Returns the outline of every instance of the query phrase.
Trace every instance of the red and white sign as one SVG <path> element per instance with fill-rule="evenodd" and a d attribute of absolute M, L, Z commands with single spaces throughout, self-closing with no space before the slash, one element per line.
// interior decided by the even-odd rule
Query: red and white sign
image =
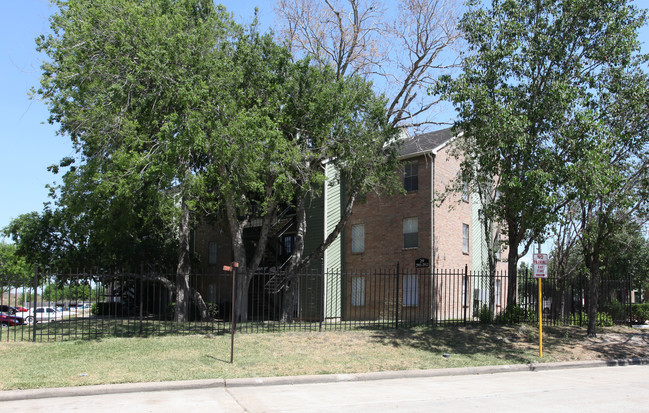
<path fill-rule="evenodd" d="M 548 258 L 548 254 L 533 254 L 533 278 L 548 278 L 548 264 L 549 260 Z"/>

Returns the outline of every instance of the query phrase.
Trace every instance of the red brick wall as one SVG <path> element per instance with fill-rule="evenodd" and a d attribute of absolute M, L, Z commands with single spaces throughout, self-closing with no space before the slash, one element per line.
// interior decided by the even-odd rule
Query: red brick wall
<path fill-rule="evenodd" d="M 410 192 L 404 195 L 398 194 L 392 196 L 372 194 L 368 194 L 366 201 L 356 201 L 351 217 L 346 224 L 344 243 L 345 268 L 351 271 L 358 270 L 381 269 L 394 268 L 398 261 L 402 267 L 414 267 L 416 258 L 426 258 L 431 259 L 431 196 L 430 188 L 431 160 L 421 157 L 413 160 L 418 160 L 418 190 Z M 411 217 L 418 217 L 418 247 L 403 249 L 403 219 Z M 363 253 L 351 253 L 351 227 L 355 224 L 365 224 L 365 248 Z M 403 174 L 400 169 L 399 176 Z"/>
<path fill-rule="evenodd" d="M 468 202 L 462 201 L 460 194 L 453 194 L 447 198 L 442 205 L 437 206 L 438 197 L 436 197 L 433 222 L 435 238 L 435 247 L 434 260 L 436 269 L 461 269 L 467 264 L 470 268 L 472 263 L 471 254 L 473 247 L 471 243 L 472 207 L 470 195 Z M 461 162 L 449 154 L 450 149 L 448 145 L 438 153 L 435 159 L 435 191 L 439 194 L 443 193 L 447 187 L 457 176 Z M 468 255 L 462 252 L 462 224 L 469 224 L 469 246 Z"/>
<path fill-rule="evenodd" d="M 440 206 L 435 206 L 431 192 L 431 173 L 434 173 L 435 191 L 442 193 L 459 171 L 459 161 L 449 156 L 448 149 L 444 149 L 433 159 L 423 156 L 406 161 L 418 160 L 419 169 L 418 190 L 403 195 L 399 194 L 392 196 L 369 194 L 365 202 L 356 202 L 353 212 L 345 228 L 345 269 L 350 270 L 386 269 L 393 268 L 399 262 L 402 269 L 414 268 L 415 259 L 426 258 L 430 260 L 432 269 L 463 269 L 465 265 L 471 266 L 471 241 L 468 254 L 462 253 L 462 223 L 471 225 L 471 202 L 461 201 L 459 195 L 452 196 Z M 418 248 L 403 248 L 403 220 L 410 217 L 418 217 Z M 356 224 L 365 224 L 365 249 L 363 253 L 351 253 L 351 227 Z M 434 233 L 434 248 L 430 237 Z"/>

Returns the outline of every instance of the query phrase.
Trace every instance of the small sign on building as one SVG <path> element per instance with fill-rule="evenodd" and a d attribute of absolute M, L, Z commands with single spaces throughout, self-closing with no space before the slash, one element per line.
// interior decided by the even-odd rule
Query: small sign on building
<path fill-rule="evenodd" d="M 415 260 L 415 267 L 418 268 L 428 268 L 430 267 L 430 263 L 429 259 L 425 258 L 419 258 Z"/>
<path fill-rule="evenodd" d="M 548 278 L 548 265 L 549 261 L 548 258 L 548 254 L 533 254 L 533 278 Z"/>

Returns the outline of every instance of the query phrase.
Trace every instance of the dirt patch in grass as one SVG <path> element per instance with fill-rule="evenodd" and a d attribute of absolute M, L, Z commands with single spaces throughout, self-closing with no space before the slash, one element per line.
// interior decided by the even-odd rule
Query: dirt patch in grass
<path fill-rule="evenodd" d="M 530 354 L 538 354 L 539 344 L 538 327 L 529 325 L 503 326 L 483 326 L 453 327 L 442 328 L 438 327 L 420 327 L 409 329 L 376 332 L 372 337 L 377 341 L 395 346 L 406 346 L 451 354 L 467 355 L 488 353 L 498 358 L 521 362 L 566 361 L 649 357 L 649 330 L 618 326 L 601 329 L 595 338 L 587 337 L 586 329 L 581 327 L 561 326 L 544 326 L 543 331 L 543 359 L 535 360 Z"/>

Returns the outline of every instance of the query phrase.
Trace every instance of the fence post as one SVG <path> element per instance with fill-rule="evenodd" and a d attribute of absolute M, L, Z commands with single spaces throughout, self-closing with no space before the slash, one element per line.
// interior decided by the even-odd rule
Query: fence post
<path fill-rule="evenodd" d="M 144 301 L 143 292 L 144 284 L 143 280 L 144 276 L 144 265 L 142 262 L 140 265 L 140 275 L 139 282 L 140 286 L 139 313 L 139 336 L 142 337 L 143 335 L 143 305 Z"/>
<path fill-rule="evenodd" d="M 395 329 L 399 329 L 399 302 L 400 290 L 399 292 L 400 284 L 400 271 L 399 262 L 397 262 L 396 273 L 396 292 L 395 321 Z"/>
<path fill-rule="evenodd" d="M 36 331 L 37 319 L 36 315 L 37 300 L 38 278 L 38 262 L 36 262 L 34 267 L 33 290 L 33 299 L 32 314 L 33 312 L 32 329 L 33 341 L 36 342 Z"/>
<path fill-rule="evenodd" d="M 463 321 L 465 326 L 466 326 L 467 320 L 467 310 L 468 288 L 468 264 L 465 264 L 464 279 L 464 289 L 463 287 L 464 292 L 463 309 Z"/>
<path fill-rule="evenodd" d="M 628 322 L 629 326 L 633 326 L 632 301 L 632 286 L 631 277 L 630 273 L 627 273 L 628 286 L 628 290 L 627 294 L 628 298 Z"/>

